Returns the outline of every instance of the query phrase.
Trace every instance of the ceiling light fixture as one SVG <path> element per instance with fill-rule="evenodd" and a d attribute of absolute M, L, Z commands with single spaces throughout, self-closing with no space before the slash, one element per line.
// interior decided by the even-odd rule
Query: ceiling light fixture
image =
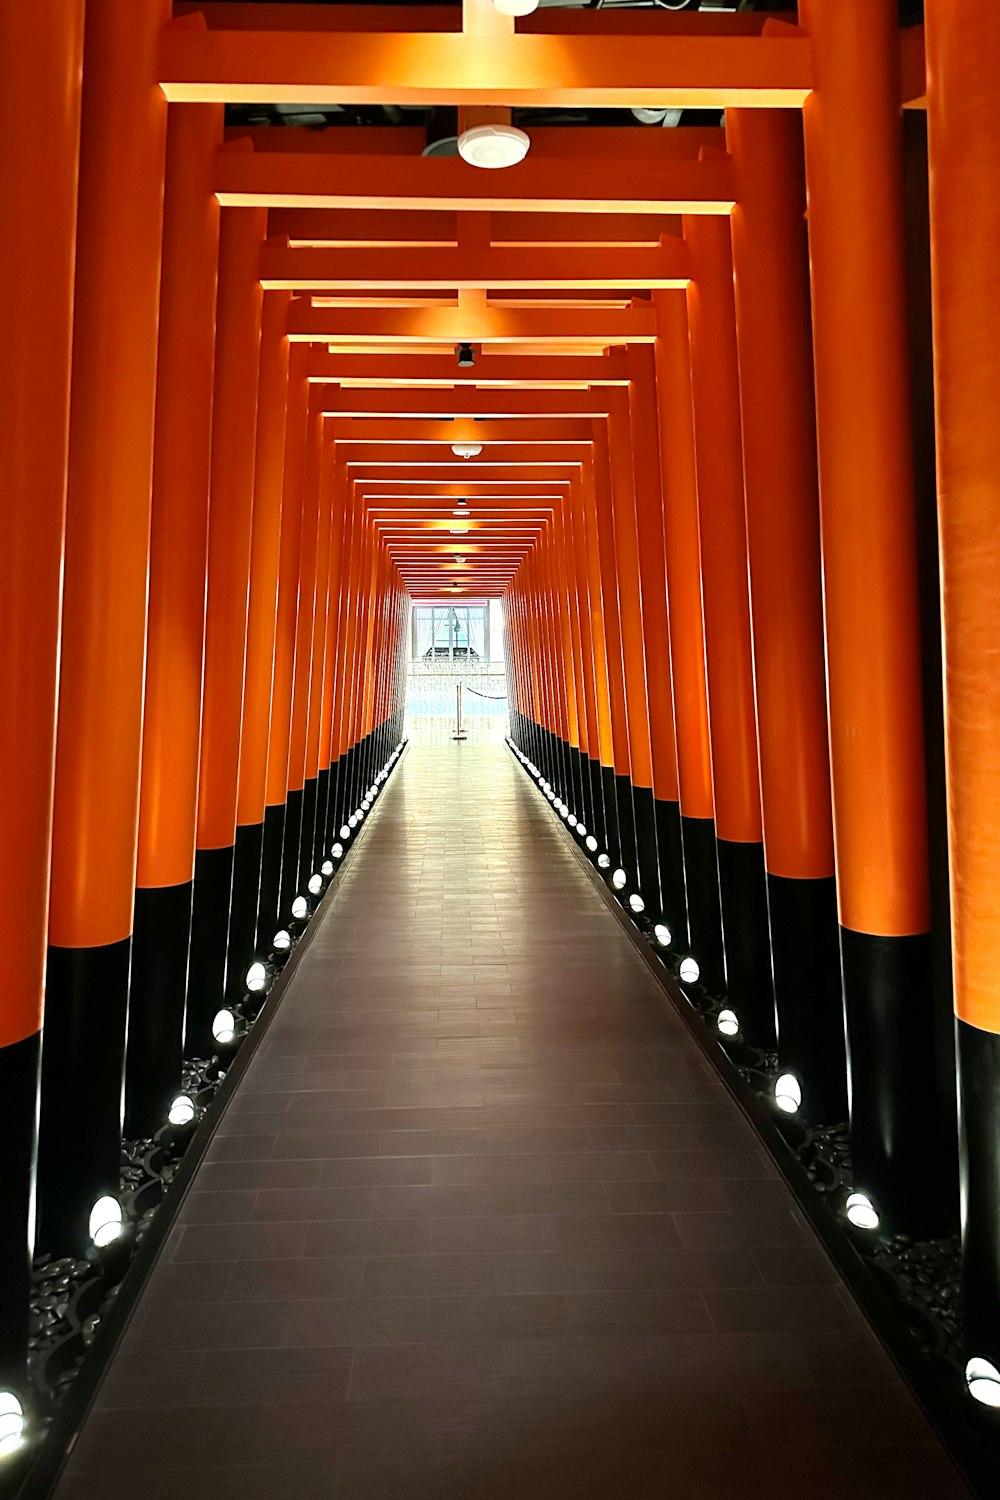
<path fill-rule="evenodd" d="M 479 443 L 456 443 L 452 445 L 452 451 L 455 456 L 465 459 L 470 459 L 478 456 L 482 451 L 483 444 Z"/>
<path fill-rule="evenodd" d="M 539 0 L 493 0 L 495 9 L 502 15 L 514 17 L 522 17 L 532 13 L 538 8 Z"/>
<path fill-rule="evenodd" d="M 530 147 L 530 138 L 526 133 L 513 125 L 503 124 L 483 124 L 464 130 L 459 137 L 458 146 L 459 154 L 468 164 L 484 169 L 500 169 L 516 165 L 524 159 Z"/>

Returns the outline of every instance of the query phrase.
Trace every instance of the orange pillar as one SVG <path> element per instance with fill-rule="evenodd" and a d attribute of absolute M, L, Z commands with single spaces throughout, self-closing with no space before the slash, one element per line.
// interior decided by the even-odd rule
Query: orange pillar
<path fill-rule="evenodd" d="M 929 903 L 921 676 L 904 262 L 898 22 L 895 0 L 800 0 L 800 22 L 813 38 L 814 87 L 804 113 L 835 848 L 848 1045 L 854 1178 L 890 1228 L 933 1227 L 947 1210 L 947 1191 L 926 1192 L 927 1181 L 947 1182 L 949 1165 L 940 1160 L 934 1108 L 938 1085 L 930 978 Z"/>
<path fill-rule="evenodd" d="M 65 520 L 83 19 L 83 3 L 42 0 L 27 10 L 7 5 L 0 13 L 0 175 L 5 185 L 5 229 L 0 241 L 0 270 L 6 293 L 0 305 L 0 354 L 8 385 L 0 405 L 0 470 L 3 474 L 4 587 L 0 595 L 0 634 L 6 643 L 4 691 L 0 708 L 0 819 L 6 847 L 0 869 L 3 910 L 17 940 L 9 944 L 0 1014 L 0 1113 L 6 1189 L 0 1234 L 0 1388 L 22 1392 L 27 1346 L 35 1171 L 37 1099 L 49 899 L 50 850 Z"/>
<path fill-rule="evenodd" d="M 639 555 L 636 528 L 636 490 L 628 392 L 617 387 L 610 394 L 610 413 L 607 423 L 607 445 L 612 480 L 616 568 L 630 747 L 630 794 L 627 807 L 636 862 L 626 867 L 630 885 L 635 882 L 652 911 L 658 911 L 659 898 L 649 709 L 648 705 Z"/>
<path fill-rule="evenodd" d="M 595 421 L 592 465 L 584 470 L 585 496 L 591 500 L 596 545 L 599 557 L 609 680 L 612 708 L 615 766 L 610 835 L 614 836 L 614 847 L 608 850 L 612 865 L 634 872 L 636 867 L 634 831 L 631 798 L 631 721 L 628 712 L 620 604 L 617 578 L 612 494 L 606 435 L 599 432 Z"/>
<path fill-rule="evenodd" d="M 313 634 L 315 620 L 321 459 L 324 419 L 322 412 L 309 408 L 307 417 L 302 473 L 302 517 L 289 749 L 288 789 L 283 852 L 280 916 L 283 926 L 290 922 L 292 903 L 302 894 L 300 860 L 303 824 L 305 775 Z"/>
<path fill-rule="evenodd" d="M 726 111 L 727 141 L 739 175 L 738 201 L 732 219 L 757 722 L 780 1076 L 792 1073 L 800 1084 L 806 1117 L 831 1124 L 846 1117 L 846 1068 L 834 870 L 819 536 L 819 520 L 802 131 L 799 116 L 787 111 Z"/>
<path fill-rule="evenodd" d="M 600 744 L 600 788 L 595 793 L 595 805 L 599 805 L 601 813 L 601 828 L 595 831 L 600 847 L 589 851 L 599 859 L 610 860 L 612 850 L 617 850 L 617 818 L 615 802 L 615 736 L 624 732 L 624 726 L 617 725 L 609 662 L 609 647 L 605 620 L 601 572 L 594 503 L 592 465 L 583 465 L 572 489 L 575 529 L 583 555 L 590 620 L 590 631 L 595 673 L 595 691 L 599 720 Z"/>
<path fill-rule="evenodd" d="M 163 1123 L 171 1099 L 180 1087 L 192 909 L 201 731 L 209 491 L 220 210 L 212 188 L 212 170 L 224 123 L 221 106 L 175 106 L 168 116 L 163 247 L 155 421 L 147 643 L 134 935 L 132 949 L 124 1127 L 129 1138 L 152 1136 Z"/>
<path fill-rule="evenodd" d="M 592 594 L 580 481 L 577 477 L 573 482 L 565 513 L 570 540 L 579 616 L 584 686 L 588 716 L 590 797 L 587 851 L 592 855 L 607 847 L 604 804 L 604 767 L 613 770 L 610 712 L 607 696 L 607 671 L 602 634 L 594 619 L 595 609 L 600 611 L 600 600 L 595 604 Z"/>
<path fill-rule="evenodd" d="M 137 8 L 128 0 L 88 0 L 85 28 L 66 544 L 52 858 L 52 875 L 39 1151 L 39 1240 L 56 1254 L 79 1253 L 87 1246 L 89 1213 L 96 1200 L 119 1191 L 121 1115 L 129 967 L 136 868 L 166 116 L 157 70 L 159 34 L 171 15 L 167 0 Z"/>
<path fill-rule="evenodd" d="M 331 494 L 332 522 L 329 574 L 329 594 L 322 711 L 320 730 L 319 804 L 317 814 L 317 841 L 314 858 L 317 868 L 327 861 L 335 836 L 333 824 L 335 767 L 332 761 L 333 722 L 339 660 L 342 599 L 341 578 L 346 536 L 347 517 L 346 496 L 347 483 L 345 464 L 335 453 Z"/>
<path fill-rule="evenodd" d="M 258 942 L 259 949 L 266 952 L 279 928 L 279 905 L 284 908 L 282 886 L 285 831 L 290 784 L 290 741 L 303 511 L 303 473 L 309 389 L 305 371 L 306 350 L 294 345 L 290 351 L 283 459 L 281 529 L 274 657 L 268 743 L 266 802 Z"/>
<path fill-rule="evenodd" d="M 688 933 L 674 934 L 675 944 L 695 957 L 708 988 L 714 990 L 723 982 L 721 919 L 716 848 L 701 587 L 701 565 L 688 316 L 684 292 L 654 293 L 657 324 L 655 356 L 664 510 L 664 544 L 681 830 L 685 872 Z"/>
<path fill-rule="evenodd" d="M 342 737 L 347 689 L 348 647 L 352 606 L 351 573 L 357 527 L 356 508 L 350 485 L 346 478 L 342 498 L 344 509 L 344 534 L 338 580 L 338 609 L 337 650 L 331 718 L 330 756 L 331 774 L 331 841 L 342 846 L 351 833 L 345 821 L 347 810 L 345 806 L 347 766 L 342 750 Z"/>
<path fill-rule="evenodd" d="M 255 453 L 251 436 L 256 430 L 262 301 L 257 274 L 258 249 L 266 231 L 266 210 L 234 208 L 224 211 L 221 223 L 212 439 L 204 693 L 186 1047 L 189 1056 L 210 1057 L 215 1049 L 211 1022 L 225 999 L 229 921 L 233 883 L 244 691 Z"/>
<path fill-rule="evenodd" d="M 649 719 L 656 860 L 659 902 L 651 917 L 662 915 L 671 933 L 683 933 L 686 919 L 676 751 L 671 684 L 663 521 L 663 495 L 657 420 L 654 350 L 640 345 L 630 351 L 633 368 L 628 397 L 635 490 L 638 561 L 642 603 L 642 623 Z"/>
<path fill-rule="evenodd" d="M 994 187 L 1000 165 L 1000 138 L 993 99 L 993 76 L 1000 43 L 1000 11 L 981 0 L 927 0 L 926 19 L 938 492 L 947 716 L 948 809 L 955 995 L 961 1113 L 961 1169 L 966 1353 L 1000 1366 L 1000 1131 L 997 1083 L 1000 1072 L 1000 943 L 997 886 L 1000 863 L 1000 689 L 996 669 L 996 642 L 1000 635 L 997 552 L 1000 529 L 1000 438 L 993 410 L 1000 368 L 1000 313 L 995 274 L 995 250 L 1000 238 L 1000 212 Z"/>
<path fill-rule="evenodd" d="M 740 407 L 730 230 L 727 219 L 686 218 L 683 224 L 692 255 L 693 278 L 688 290 L 704 622 L 713 784 L 727 995 L 749 1041 L 770 1048 L 776 1039 L 770 957 L 751 647 Z"/>
<path fill-rule="evenodd" d="M 302 837 L 300 851 L 300 880 L 306 889 L 319 873 L 319 862 L 316 858 L 316 835 L 319 800 L 320 738 L 326 657 L 329 604 L 332 522 L 331 510 L 332 492 L 333 445 L 324 430 L 320 456 L 315 615 L 312 645 L 309 704 L 307 724 Z"/>
<path fill-rule="evenodd" d="M 246 647 L 233 878 L 228 946 L 227 997 L 234 1004 L 244 996 L 246 970 L 257 954 L 256 943 L 262 882 L 268 751 L 275 652 L 278 584 L 281 543 L 285 425 L 288 393 L 289 342 L 285 333 L 290 293 L 270 290 L 263 299 L 257 408 Z"/>

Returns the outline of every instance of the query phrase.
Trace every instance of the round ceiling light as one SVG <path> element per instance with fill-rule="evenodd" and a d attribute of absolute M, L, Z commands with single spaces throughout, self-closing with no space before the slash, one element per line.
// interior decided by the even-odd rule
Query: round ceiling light
<path fill-rule="evenodd" d="M 512 125 L 496 124 L 484 124 L 467 129 L 460 135 L 458 145 L 459 154 L 468 164 L 484 169 L 498 169 L 512 166 L 523 160 L 530 148 L 530 138 L 525 132 Z"/>
<path fill-rule="evenodd" d="M 501 14 L 514 17 L 522 17 L 532 13 L 538 8 L 539 0 L 493 0 L 495 9 Z"/>
<path fill-rule="evenodd" d="M 483 444 L 469 442 L 467 443 L 458 443 L 452 444 L 452 451 L 455 456 L 465 459 L 470 459 L 481 455 Z"/>

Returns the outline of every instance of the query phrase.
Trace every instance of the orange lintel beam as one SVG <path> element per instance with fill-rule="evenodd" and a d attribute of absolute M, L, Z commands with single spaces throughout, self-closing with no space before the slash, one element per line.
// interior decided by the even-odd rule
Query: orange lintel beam
<path fill-rule="evenodd" d="M 365 6 L 365 33 L 286 29 L 282 16 L 273 14 L 272 29 L 198 31 L 182 23 L 166 28 L 161 39 L 160 82 L 170 102 L 252 103 L 270 99 L 301 103 L 541 106 L 714 108 L 739 107 L 800 107 L 813 85 L 810 40 L 788 28 L 771 37 L 671 33 L 663 18 L 651 14 L 649 31 L 641 35 L 469 35 L 423 32 L 375 33 Z M 245 26 L 254 19 L 249 5 L 238 19 Z"/>
<path fill-rule="evenodd" d="M 439 389 L 410 391 L 404 388 L 368 390 L 325 385 L 316 388 L 312 395 L 312 407 L 337 418 L 388 416 L 409 419 L 435 420 L 452 417 L 495 418 L 499 420 L 533 417 L 581 418 L 608 413 L 609 405 L 605 388 L 574 390 L 453 390 Z"/>
<path fill-rule="evenodd" d="M 550 452 L 548 445 L 522 442 L 491 447 L 475 465 L 452 454 L 450 445 L 438 446 L 389 440 L 365 444 L 355 436 L 354 445 L 341 454 L 352 476 L 378 467 L 381 477 L 412 477 L 416 482 L 430 477 L 465 484 L 472 468 L 479 469 L 481 463 L 487 463 L 494 478 L 523 479 L 549 477 L 548 470 L 559 469 L 563 478 L 573 478 L 590 454 L 590 442 L 561 443 Z"/>
<path fill-rule="evenodd" d="M 628 357 L 617 353 L 605 356 L 583 355 L 531 355 L 485 354 L 478 359 L 471 372 L 458 368 L 454 355 L 403 354 L 399 355 L 339 354 L 316 351 L 306 357 L 307 377 L 311 383 L 369 383 L 373 386 L 389 382 L 408 387 L 433 386 L 475 387 L 505 383 L 522 388 L 583 382 L 601 386 L 628 385 L 630 378 Z"/>
<path fill-rule="evenodd" d="M 209 29 L 238 32 L 254 30 L 291 32 L 339 31 L 404 32 L 410 29 L 418 15 L 421 32 L 459 32 L 461 28 L 461 11 L 453 7 L 428 5 L 415 12 L 410 5 L 317 5 L 313 3 L 249 3 L 240 0 L 175 0 L 174 17 L 197 15 Z"/>
<path fill-rule="evenodd" d="M 591 162 L 598 159 L 615 158 L 631 161 L 644 159 L 649 163 L 696 160 L 703 149 L 726 151 L 724 128 L 689 126 L 673 129 L 650 129 L 647 125 L 615 126 L 532 127 L 531 132 L 531 160 L 581 158 Z M 242 141 L 261 154 L 295 154 L 339 156 L 373 155 L 396 160 L 419 158 L 427 142 L 423 126 L 365 126 L 339 125 L 317 130 L 275 130 L 270 126 L 237 125 L 227 128 L 224 139 L 228 142 Z"/>
<path fill-rule="evenodd" d="M 628 307 L 511 309 L 489 304 L 466 307 L 448 306 L 416 309 L 312 307 L 306 299 L 296 299 L 288 311 L 288 336 L 294 342 L 374 343 L 388 341 L 403 343 L 562 343 L 588 346 L 654 342 L 656 330 L 655 316 L 651 305 L 633 305 Z"/>
<path fill-rule="evenodd" d="M 216 192 L 222 205 L 300 208 L 451 210 L 493 212 L 544 209 L 563 213 L 730 214 L 735 200 L 735 183 L 731 161 L 719 154 L 705 160 L 679 159 L 655 165 L 641 158 L 528 158 L 498 174 L 472 171 L 460 157 L 380 156 L 247 149 L 246 141 L 235 141 L 217 152 L 214 175 Z"/>
<path fill-rule="evenodd" d="M 377 245 L 458 245 L 458 223 L 456 210 L 381 210 L 310 208 L 272 208 L 269 213 L 269 236 L 300 244 Z M 490 242 L 496 246 L 551 244 L 599 245 L 608 244 L 637 246 L 658 244 L 660 234 L 681 232 L 678 217 L 620 213 L 558 214 L 541 211 L 491 213 Z"/>
<path fill-rule="evenodd" d="M 436 421 L 402 418 L 334 419 L 328 428 L 338 443 L 366 444 L 449 445 L 467 439 L 470 428 L 453 421 Z M 590 422 L 566 418 L 513 418 L 478 422 L 474 426 L 475 440 L 484 444 L 537 444 L 545 446 L 568 443 L 579 444 L 589 439 L 591 428 Z"/>
<path fill-rule="evenodd" d="M 674 290 L 685 288 L 691 279 L 689 252 L 683 240 L 670 238 L 659 248 L 569 249 L 565 248 L 468 250 L 431 248 L 293 248 L 269 243 L 262 248 L 259 262 L 261 283 L 266 290 L 347 291 L 397 289 L 447 291 L 451 289 L 531 290 L 613 288 L 627 291 L 643 288 Z"/>

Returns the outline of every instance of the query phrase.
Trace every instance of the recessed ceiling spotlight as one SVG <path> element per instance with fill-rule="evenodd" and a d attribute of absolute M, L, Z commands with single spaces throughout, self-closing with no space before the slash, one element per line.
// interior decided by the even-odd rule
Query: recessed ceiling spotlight
<path fill-rule="evenodd" d="M 457 345 L 456 350 L 457 363 L 460 368 L 470 368 L 474 366 L 475 362 L 475 356 L 474 351 L 470 343 L 466 342 L 462 342 Z"/>
<path fill-rule="evenodd" d="M 467 129 L 460 135 L 458 143 L 459 154 L 468 164 L 485 169 L 500 169 L 512 166 L 522 161 L 530 148 L 530 138 L 525 132 L 512 125 L 500 124 L 484 124 Z"/>

